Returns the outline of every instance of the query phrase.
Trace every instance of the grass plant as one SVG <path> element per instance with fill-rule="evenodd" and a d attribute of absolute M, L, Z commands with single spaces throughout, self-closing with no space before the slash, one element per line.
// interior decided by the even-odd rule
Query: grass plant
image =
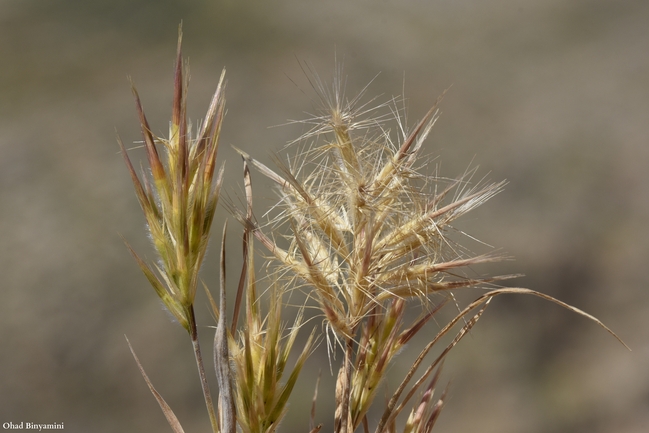
<path fill-rule="evenodd" d="M 310 129 L 293 144 L 294 156 L 273 170 L 242 150 L 245 209 L 226 206 L 243 227 L 243 264 L 229 324 L 226 315 L 225 226 L 223 236 L 218 302 L 205 287 L 217 321 L 214 346 L 215 373 L 219 391 L 218 406 L 213 403 L 199 343 L 194 304 L 224 170 L 216 170 L 218 139 L 224 112 L 224 73 L 204 119 L 194 135 L 186 114 L 187 72 L 182 58 L 179 38 L 175 74 L 173 111 L 168 138 L 153 137 L 137 93 L 133 87 L 150 171 L 138 176 L 121 141 L 120 145 L 160 263 L 148 264 L 129 248 L 154 290 L 191 339 L 205 401 L 213 432 L 267 433 L 276 431 L 288 408 L 287 403 L 299 375 L 317 341 L 325 341 L 330 352 L 342 351 L 343 358 L 336 374 L 334 432 L 430 432 L 445 403 L 446 390 L 438 391 L 441 366 L 447 354 L 475 325 L 493 298 L 503 294 L 526 294 L 541 297 L 592 320 L 616 336 L 595 317 L 542 293 L 522 288 L 501 287 L 496 284 L 513 276 L 469 277 L 474 266 L 504 259 L 499 254 L 473 254 L 454 240 L 453 222 L 501 192 L 506 182 L 475 181 L 476 169 L 470 169 L 456 179 L 446 179 L 431 171 L 421 149 L 438 117 L 438 101 L 413 128 L 408 126 L 398 98 L 385 103 L 363 102 L 366 88 L 356 98 L 346 99 L 340 72 L 329 87 L 314 74 L 308 75 L 321 100 L 320 111 L 302 122 Z M 376 398 L 398 353 L 447 305 L 455 306 L 456 313 L 423 348 L 385 403 Z M 275 184 L 279 197 L 277 216 L 261 224 L 254 216 L 251 168 Z M 323 319 L 323 337 L 312 331 L 291 368 L 288 361 L 304 323 L 303 312 L 307 306 Z M 267 297 L 260 296 L 255 271 L 255 240 L 273 263 Z M 291 327 L 282 318 L 290 290 L 304 290 L 307 300 Z M 136 362 L 174 432 L 184 432 L 172 410 L 154 388 L 136 357 Z M 454 300 L 454 291 L 478 287 L 484 289 L 473 302 L 461 307 Z M 381 417 L 369 419 L 370 407 L 383 404 Z M 310 432 L 320 431 L 312 412 Z M 421 313 L 411 319 L 414 307 Z"/>

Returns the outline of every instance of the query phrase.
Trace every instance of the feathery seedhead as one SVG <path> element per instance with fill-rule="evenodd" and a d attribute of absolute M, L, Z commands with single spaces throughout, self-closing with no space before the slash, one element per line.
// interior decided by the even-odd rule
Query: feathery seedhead
<path fill-rule="evenodd" d="M 475 168 L 452 182 L 421 172 L 417 166 L 422 146 L 438 117 L 438 101 L 412 130 L 407 130 L 395 101 L 372 108 L 359 103 L 360 96 L 346 102 L 340 91 L 340 81 L 335 82 L 333 91 L 329 92 L 317 79 L 314 85 L 323 98 L 324 110 L 303 122 L 313 126 L 300 140 L 306 149 L 293 160 L 290 167 L 281 165 L 279 174 L 240 151 L 243 157 L 277 185 L 285 210 L 273 224 L 289 221 L 292 231 L 289 248 L 283 250 L 253 221 L 239 213 L 239 218 L 254 229 L 255 236 L 279 261 L 312 287 L 328 325 L 338 337 L 352 338 L 363 320 L 397 299 L 417 298 L 427 304 L 429 294 L 486 283 L 495 279 L 471 279 L 460 277 L 458 271 L 469 266 L 500 259 L 492 255 L 475 256 L 450 241 L 447 235 L 454 220 L 483 203 L 501 190 L 505 182 L 470 184 Z M 393 120 L 399 135 L 390 132 L 388 120 Z M 377 114 L 382 107 L 391 109 L 386 115 Z"/>
<path fill-rule="evenodd" d="M 181 51 L 182 34 L 179 33 L 175 72 L 173 109 L 168 138 L 154 137 L 146 117 L 138 93 L 133 85 L 132 89 L 134 94 L 152 180 L 152 185 L 143 171 L 141 182 L 120 139 L 118 139 L 125 162 L 131 176 L 140 205 L 144 213 L 151 238 L 160 260 L 160 264 L 149 265 L 128 246 L 140 267 L 162 301 L 183 327 L 189 331 L 193 313 L 192 309 L 198 280 L 198 273 L 205 255 L 222 179 L 222 170 L 215 174 L 218 141 L 224 112 L 224 70 L 205 117 L 196 135 L 192 136 L 191 125 L 187 122 L 186 101 L 188 81 L 188 67 L 183 62 Z M 164 162 L 157 149 L 160 145 L 163 149 Z"/>
<path fill-rule="evenodd" d="M 471 279 L 463 276 L 461 270 L 473 265 L 502 259 L 495 255 L 475 255 L 450 240 L 448 234 L 454 221 L 501 191 L 504 183 L 471 182 L 476 170 L 468 170 L 456 180 L 449 181 L 421 171 L 421 148 L 438 117 L 438 101 L 412 130 L 408 130 L 395 100 L 374 108 L 359 103 L 360 95 L 349 102 L 345 100 L 339 79 L 330 93 L 317 78 L 313 83 L 324 103 L 324 110 L 303 122 L 313 126 L 299 141 L 304 147 L 287 167 L 280 163 L 277 173 L 240 150 L 243 159 L 276 184 L 284 210 L 270 225 L 290 225 L 289 246 L 283 250 L 247 212 L 235 211 L 236 216 L 289 272 L 308 286 L 309 296 L 316 300 L 334 339 L 344 348 L 345 358 L 337 378 L 336 395 L 335 433 L 347 433 L 368 422 L 366 416 L 390 364 L 399 351 L 432 317 L 444 304 L 444 300 L 432 302 L 430 295 L 491 282 L 509 277 Z M 428 431 L 441 408 L 428 399 L 421 403 L 429 412 L 415 414 L 416 431 Z M 424 315 L 408 325 L 405 321 L 407 300 L 415 300 L 424 307 Z M 393 406 L 386 412 L 384 428 L 391 428 L 394 418 L 403 408 Z M 382 108 L 389 108 L 388 115 L 379 114 Z M 390 130 L 389 121 L 396 127 L 396 134 Z"/>

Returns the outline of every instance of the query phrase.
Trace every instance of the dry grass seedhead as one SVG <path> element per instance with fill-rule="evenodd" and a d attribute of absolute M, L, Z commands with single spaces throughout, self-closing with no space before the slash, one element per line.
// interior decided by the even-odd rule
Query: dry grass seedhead
<path fill-rule="evenodd" d="M 468 278 L 466 270 L 474 265 L 501 260 L 502 255 L 474 255 L 450 239 L 454 221 L 500 192 L 506 182 L 472 182 L 476 169 L 468 170 L 458 178 L 451 180 L 431 174 L 421 156 L 422 146 L 438 117 L 439 100 L 413 128 L 409 130 L 395 100 L 375 107 L 360 103 L 361 95 L 348 101 L 343 94 L 339 75 L 330 91 L 317 77 L 310 81 L 323 102 L 321 112 L 303 122 L 312 128 L 298 140 L 302 148 L 288 166 L 278 162 L 279 170 L 274 171 L 239 149 L 244 160 L 277 185 L 283 210 L 268 226 L 289 226 L 289 246 L 283 249 L 248 213 L 234 212 L 247 231 L 251 231 L 283 268 L 308 287 L 309 297 L 315 299 L 332 337 L 344 351 L 344 358 L 337 377 L 336 394 L 335 433 L 350 433 L 361 427 L 369 432 L 367 415 L 388 367 L 402 347 L 441 309 L 452 290 L 483 285 L 512 277 Z M 487 296 L 459 313 L 422 352 L 390 400 L 376 428 L 377 433 L 395 430 L 397 417 L 437 366 L 437 372 L 408 417 L 404 432 L 429 432 L 443 407 L 444 396 L 433 399 L 441 363 L 446 355 L 478 321 L 492 296 L 503 292 L 490 292 Z M 465 322 L 452 341 L 407 391 L 408 384 L 423 360 L 440 340 L 461 321 Z M 410 300 L 423 307 L 422 317 L 410 322 L 406 320 L 406 308 Z M 540 294 L 522 289 L 511 289 L 519 293 Z M 447 295 L 433 298 L 434 293 Z"/>
<path fill-rule="evenodd" d="M 243 263 L 230 324 L 226 319 L 225 227 L 221 252 L 221 280 L 218 304 L 205 287 L 218 323 L 215 335 L 214 359 L 219 390 L 218 412 L 214 408 L 201 354 L 194 311 L 198 274 L 205 257 L 223 173 L 215 171 L 218 140 L 224 113 L 223 74 L 204 120 L 194 136 L 186 114 L 187 72 L 182 60 L 179 37 L 175 75 L 173 111 L 168 139 L 153 136 L 138 95 L 133 87 L 150 171 L 139 178 L 120 140 L 120 146 L 160 262 L 149 266 L 131 248 L 131 252 L 161 300 L 190 335 L 213 433 L 273 433 L 286 413 L 288 399 L 317 337 L 312 332 L 292 369 L 286 368 L 302 322 L 303 307 L 289 328 L 282 319 L 286 291 L 303 287 L 324 321 L 329 350 L 341 349 L 344 355 L 336 377 L 334 433 L 369 432 L 374 423 L 376 432 L 430 433 L 445 402 L 446 390 L 436 396 L 442 364 L 446 356 L 476 324 L 493 298 L 502 294 L 530 294 L 556 303 L 594 321 L 615 335 L 593 316 L 546 295 L 522 288 L 498 288 L 485 292 L 464 308 L 456 304 L 458 311 L 423 348 L 387 402 L 379 420 L 368 420 L 368 413 L 396 355 L 434 318 L 458 289 L 487 285 L 513 276 L 469 277 L 469 268 L 504 258 L 495 254 L 474 254 L 454 240 L 454 221 L 499 193 L 506 182 L 474 181 L 475 168 L 454 179 L 439 177 L 421 154 L 424 142 L 438 118 L 440 98 L 413 128 L 406 126 L 405 113 L 396 98 L 384 104 L 362 103 L 363 92 L 351 100 L 345 99 L 340 72 L 330 90 L 315 76 L 310 81 L 322 100 L 322 110 L 302 123 L 312 126 L 297 142 L 301 148 L 287 166 L 279 162 L 276 172 L 240 150 L 244 161 L 245 211 L 229 206 L 243 226 Z M 262 227 L 252 213 L 252 186 L 249 165 L 276 184 L 282 211 Z M 259 293 L 255 276 L 253 239 L 257 239 L 280 265 L 276 275 L 269 275 L 270 286 Z M 153 386 L 136 357 L 137 364 L 175 433 L 183 432 L 175 415 Z M 323 427 L 315 422 L 315 394 L 309 430 L 316 433 Z M 284 234 L 287 243 L 278 243 L 268 228 Z M 419 316 L 411 319 L 413 309 L 419 308 Z M 414 378 L 425 361 L 424 372 Z"/>
<path fill-rule="evenodd" d="M 384 309 L 393 299 L 417 297 L 423 300 L 433 293 L 485 283 L 483 279 L 458 278 L 460 268 L 496 260 L 495 256 L 467 256 L 445 236 L 455 219 L 483 203 L 501 190 L 505 182 L 469 184 L 474 171 L 450 183 L 418 171 L 415 166 L 423 142 L 437 119 L 437 103 L 412 131 L 407 132 L 399 117 L 395 117 L 397 129 L 403 133 L 397 143 L 385 124 L 385 118 L 358 120 L 355 106 L 347 104 L 341 107 L 342 96 L 337 96 L 335 105 L 328 105 L 329 116 L 313 117 L 321 122 L 305 135 L 313 145 L 295 158 L 292 169 L 282 165 L 278 174 L 240 150 L 242 156 L 278 186 L 285 210 L 280 217 L 289 221 L 293 231 L 290 248 L 282 249 L 249 218 L 245 222 L 254 226 L 256 236 L 280 262 L 311 285 L 330 326 L 338 336 L 352 337 L 361 321 L 377 309 Z"/>
<path fill-rule="evenodd" d="M 278 261 L 298 278 L 307 282 L 336 340 L 341 344 L 346 356 L 338 375 L 336 398 L 336 432 L 351 432 L 367 421 L 366 416 L 390 362 L 399 351 L 442 306 L 444 297 L 434 304 L 429 295 L 493 281 L 498 278 L 466 278 L 461 276 L 461 268 L 500 259 L 492 255 L 468 255 L 447 238 L 452 222 L 498 193 L 505 183 L 470 183 L 474 170 L 451 182 L 422 172 L 416 166 L 423 143 L 437 119 L 440 99 L 412 130 L 408 130 L 394 104 L 370 108 L 359 103 L 360 98 L 344 101 L 339 80 L 330 94 L 317 78 L 314 83 L 324 102 L 324 111 L 305 122 L 314 125 L 301 139 L 307 146 L 292 162 L 291 167 L 280 165 L 279 174 L 239 150 L 244 159 L 277 185 L 285 211 L 271 225 L 288 221 L 291 231 L 289 248 L 283 249 L 249 215 L 238 211 L 237 216 Z M 424 316 L 412 323 L 404 323 L 408 299 L 415 299 L 426 307 Z M 408 427 L 422 432 L 435 416 L 420 409 Z M 389 107 L 398 133 L 394 135 L 388 127 L 386 116 L 375 113 Z M 358 118 L 366 113 L 375 114 L 367 118 Z"/>

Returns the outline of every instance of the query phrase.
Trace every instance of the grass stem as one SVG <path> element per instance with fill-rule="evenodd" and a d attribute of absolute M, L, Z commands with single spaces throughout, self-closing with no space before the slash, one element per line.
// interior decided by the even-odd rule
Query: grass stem
<path fill-rule="evenodd" d="M 189 315 L 190 319 L 190 333 L 201 384 L 202 389 L 212 428 L 213 433 L 219 433 L 219 428 L 218 419 L 216 415 L 211 394 L 206 376 L 201 352 L 193 306 L 191 306 Z"/>

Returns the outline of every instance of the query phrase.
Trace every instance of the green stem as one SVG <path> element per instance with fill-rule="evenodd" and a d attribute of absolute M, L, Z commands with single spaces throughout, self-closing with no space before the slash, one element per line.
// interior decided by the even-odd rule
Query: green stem
<path fill-rule="evenodd" d="M 212 397 L 206 377 L 204 366 L 201 353 L 196 323 L 193 306 L 191 306 L 189 310 L 190 338 L 191 336 L 192 343 L 203 392 L 204 398 L 209 416 L 212 427 L 213 433 L 219 433 L 219 426 L 218 419 L 215 412 Z"/>

